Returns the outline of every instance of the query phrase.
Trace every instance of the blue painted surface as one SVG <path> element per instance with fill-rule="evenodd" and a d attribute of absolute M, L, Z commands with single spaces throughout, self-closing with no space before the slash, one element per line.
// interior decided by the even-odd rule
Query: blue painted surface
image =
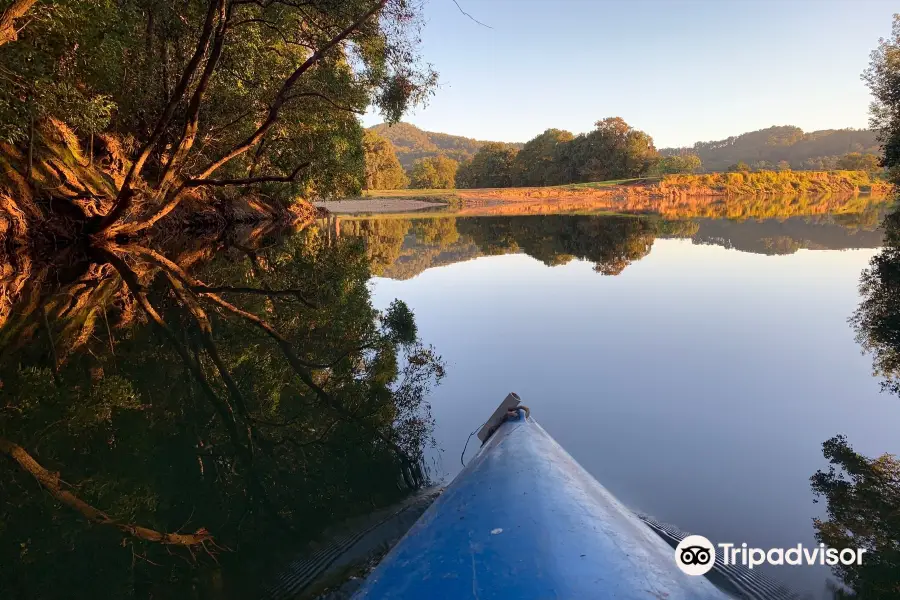
<path fill-rule="evenodd" d="M 536 422 L 520 413 L 519 418 L 505 422 L 371 575 L 354 599 L 539 599 L 612 599 L 721 600 L 727 597 L 704 578 L 685 575 L 676 566 L 673 549 L 610 494 L 564 451 Z"/>

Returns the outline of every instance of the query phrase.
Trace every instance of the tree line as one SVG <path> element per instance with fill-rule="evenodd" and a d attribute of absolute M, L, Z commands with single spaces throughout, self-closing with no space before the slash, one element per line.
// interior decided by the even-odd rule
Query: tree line
<path fill-rule="evenodd" d="M 561 129 L 549 129 L 520 146 L 499 142 L 482 142 L 474 155 L 459 161 L 442 152 L 417 158 L 405 169 L 390 141 L 380 134 L 391 130 L 386 125 L 366 131 L 367 139 L 380 140 L 366 149 L 367 179 L 367 189 L 429 188 L 438 189 L 469 188 L 538 187 L 681 174 L 691 174 L 710 170 L 701 157 L 700 149 L 708 147 L 698 143 L 698 150 L 684 149 L 657 151 L 650 135 L 632 127 L 619 116 L 596 121 L 594 131 L 577 135 Z M 852 151 L 840 155 L 819 157 L 805 161 L 799 168 L 818 170 L 859 170 L 873 174 L 881 171 L 878 157 L 868 152 Z M 799 167 L 785 159 L 775 162 L 737 160 L 718 169 L 725 171 L 788 171 Z M 735 143 L 737 155 L 754 155 L 739 143 L 745 136 L 740 136 Z M 857 143 L 848 148 L 862 148 Z"/>
<path fill-rule="evenodd" d="M 516 145 L 497 142 L 483 143 L 471 158 L 461 162 L 442 154 L 417 159 L 405 173 L 410 188 L 478 188 L 553 185 L 640 177 L 656 174 L 696 172 L 702 165 L 696 156 L 661 157 L 649 135 L 630 126 L 619 116 L 598 121 L 592 132 L 576 135 L 560 129 L 549 129 L 524 144 L 521 149 Z M 366 135 L 381 140 L 366 157 L 367 165 L 384 165 L 391 175 L 382 177 L 374 175 L 366 182 L 376 186 L 387 180 L 394 182 L 404 181 L 404 170 L 395 154 L 392 159 L 390 142 L 370 129 Z M 392 189 L 372 186 L 367 189 Z"/>
<path fill-rule="evenodd" d="M 807 133 L 795 126 L 775 126 L 715 141 L 699 142 L 690 147 L 660 149 L 661 154 L 668 156 L 690 153 L 699 156 L 707 170 L 714 171 L 726 170 L 729 166 L 742 162 L 757 170 L 779 168 L 789 168 L 797 170 L 827 170 L 844 168 L 836 164 L 845 155 L 853 153 L 870 156 L 877 159 L 880 149 L 876 131 L 848 129 L 815 131 Z"/>

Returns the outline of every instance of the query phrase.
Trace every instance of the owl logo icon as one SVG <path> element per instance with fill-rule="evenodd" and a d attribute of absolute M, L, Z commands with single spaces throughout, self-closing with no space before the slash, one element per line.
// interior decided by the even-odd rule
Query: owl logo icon
<path fill-rule="evenodd" d="M 688 575 L 697 576 L 707 574 L 715 566 L 715 547 L 708 539 L 702 536 L 692 535 L 683 539 L 675 549 L 675 561 L 679 568 Z"/>

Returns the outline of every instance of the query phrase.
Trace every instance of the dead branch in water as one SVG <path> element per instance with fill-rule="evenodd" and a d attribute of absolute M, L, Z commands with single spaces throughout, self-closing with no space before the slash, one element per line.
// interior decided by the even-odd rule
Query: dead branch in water
<path fill-rule="evenodd" d="M 204 527 L 191 534 L 163 532 L 138 525 L 120 522 L 61 487 L 59 475 L 49 471 L 41 465 L 21 446 L 0 437 L 0 452 L 7 455 L 22 469 L 34 477 L 42 487 L 61 503 L 75 510 L 92 523 L 113 527 L 131 537 L 145 541 L 169 545 L 192 547 L 199 546 L 209 552 L 206 543 L 216 547 L 212 536 Z"/>

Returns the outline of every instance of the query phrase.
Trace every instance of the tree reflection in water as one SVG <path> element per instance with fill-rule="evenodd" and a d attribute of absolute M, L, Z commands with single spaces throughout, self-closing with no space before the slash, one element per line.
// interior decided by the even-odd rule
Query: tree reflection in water
<path fill-rule="evenodd" d="M 253 234 L 226 241 L 197 240 L 177 252 L 139 245 L 110 245 L 70 263 L 41 265 L 24 251 L 12 257 L 3 273 L 0 315 L 0 381 L 0 452 L 6 455 L 0 485 L 0 588 L 11 597 L 69 597 L 74 584 L 85 597 L 193 597 L 224 587 L 234 591 L 238 572 L 264 564 L 277 548 L 311 537 L 330 522 L 392 502 L 424 482 L 423 449 L 430 442 L 433 425 L 425 395 L 445 374 L 441 357 L 418 340 L 412 313 L 399 300 L 382 313 L 373 309 L 368 289 L 369 263 L 360 240 L 336 237 L 314 226 L 276 244 L 265 235 Z"/>
<path fill-rule="evenodd" d="M 891 599 L 900 597 L 900 461 L 889 453 L 873 459 L 855 452 L 844 436 L 838 435 L 823 443 L 823 454 L 830 464 L 828 471 L 818 471 L 810 480 L 817 499 L 825 499 L 827 516 L 824 520 L 816 519 L 814 525 L 818 541 L 836 548 L 865 548 L 868 552 L 864 557 L 862 565 L 836 566 L 832 569 L 843 585 L 832 590 L 834 598 Z M 884 217 L 884 246 L 862 274 L 860 287 L 861 303 L 850 320 L 863 349 L 873 357 L 875 375 L 883 378 L 883 390 L 900 395 L 900 265 L 900 209 Z"/>

